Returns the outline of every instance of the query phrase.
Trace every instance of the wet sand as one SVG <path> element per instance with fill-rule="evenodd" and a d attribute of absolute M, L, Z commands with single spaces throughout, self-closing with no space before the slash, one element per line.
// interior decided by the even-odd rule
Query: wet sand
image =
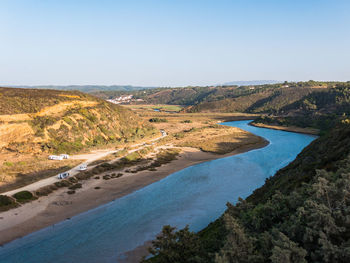
<path fill-rule="evenodd" d="M 314 135 L 319 135 L 319 132 L 321 132 L 317 129 L 311 128 L 304 128 L 293 126 L 285 126 L 271 125 L 260 123 L 250 123 L 250 125 L 261 128 L 266 128 L 270 129 L 286 131 L 300 133 Z"/>

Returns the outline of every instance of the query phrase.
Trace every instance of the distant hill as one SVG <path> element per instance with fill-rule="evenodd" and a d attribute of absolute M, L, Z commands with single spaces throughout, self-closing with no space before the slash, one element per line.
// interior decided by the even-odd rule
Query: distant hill
<path fill-rule="evenodd" d="M 342 117 L 350 115 L 350 83 L 320 82 L 304 82 L 302 83 L 294 83 L 267 85 L 247 87 L 252 92 L 243 94 L 239 96 L 233 96 L 211 101 L 206 100 L 185 108 L 186 112 L 232 112 L 259 113 L 266 116 L 254 120 L 257 122 L 271 125 L 286 126 L 310 127 L 319 129 L 325 131 L 332 127 Z"/>
<path fill-rule="evenodd" d="M 285 83 L 257 85 L 247 85 L 254 82 L 237 82 L 237 84 L 244 84 L 239 86 L 235 85 L 215 86 L 201 86 L 174 88 L 159 88 L 143 90 L 127 91 L 105 91 L 93 92 L 94 95 L 104 99 L 109 99 L 121 95 L 132 94 L 135 99 L 140 99 L 147 104 L 174 104 L 188 106 L 192 106 L 192 112 L 209 111 L 231 112 L 236 111 L 246 111 L 246 110 L 259 112 L 268 111 L 269 106 L 272 111 L 295 101 L 319 88 L 323 88 L 333 87 L 338 83 L 334 82 L 322 82 L 309 81 L 309 82 Z M 272 100 L 274 101 L 272 106 L 267 105 Z M 260 83 L 259 80 L 253 83 Z"/>
<path fill-rule="evenodd" d="M 0 150 L 4 151 L 27 152 L 38 152 L 42 151 L 59 153 L 68 152 L 76 152 L 82 149 L 102 145 L 123 143 L 154 134 L 157 131 L 149 124 L 143 122 L 138 116 L 128 109 L 110 103 L 87 94 L 76 91 L 64 91 L 41 89 L 0 88 Z"/>
<path fill-rule="evenodd" d="M 105 85 L 66 85 L 68 86 L 60 85 L 45 85 L 31 86 L 27 86 L 23 85 L 25 86 L 10 86 L 16 88 L 37 89 L 43 89 L 64 90 L 75 90 L 88 93 L 96 92 L 101 91 L 131 91 L 147 89 L 153 89 L 157 87 L 144 87 L 140 86 L 122 85 L 109 85 L 111 86 Z"/>
<path fill-rule="evenodd" d="M 328 90 L 328 86 L 300 86 L 292 84 L 288 85 L 266 85 L 243 88 L 247 91 L 245 93 L 234 96 L 234 94 L 223 99 L 211 100 L 213 101 L 206 100 L 187 108 L 187 111 L 192 112 L 235 112 L 260 113 L 274 113 L 278 112 L 289 105 L 294 103 L 311 93 L 318 92 L 322 92 Z"/>
<path fill-rule="evenodd" d="M 193 87 L 189 87 L 175 88 L 161 88 L 128 92 L 120 92 L 104 91 L 93 94 L 102 98 L 109 98 L 122 94 L 132 94 L 135 99 L 142 99 L 144 103 L 151 104 L 162 104 L 185 105 L 195 105 L 204 102 L 214 101 L 218 100 L 246 95 L 255 92 L 246 86 L 239 87 L 237 86 L 217 86 Z M 261 86 L 256 86 L 258 90 Z M 270 85 L 273 87 L 277 87 L 277 83 L 276 86 Z"/>
<path fill-rule="evenodd" d="M 222 86 L 246 86 L 257 85 L 274 84 L 281 83 L 284 81 L 270 80 L 257 80 L 253 81 L 237 81 L 227 82 L 219 85 Z"/>

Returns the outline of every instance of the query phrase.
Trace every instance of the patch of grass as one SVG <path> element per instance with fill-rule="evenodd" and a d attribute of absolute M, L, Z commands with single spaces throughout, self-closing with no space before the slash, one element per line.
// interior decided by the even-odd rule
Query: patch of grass
<path fill-rule="evenodd" d="M 135 152 L 131 153 L 125 156 L 122 160 L 126 162 L 133 162 L 137 161 L 141 159 L 141 156 L 139 152 Z"/>
<path fill-rule="evenodd" d="M 12 167 L 14 165 L 13 162 L 11 162 L 7 161 L 2 164 L 5 166 Z"/>

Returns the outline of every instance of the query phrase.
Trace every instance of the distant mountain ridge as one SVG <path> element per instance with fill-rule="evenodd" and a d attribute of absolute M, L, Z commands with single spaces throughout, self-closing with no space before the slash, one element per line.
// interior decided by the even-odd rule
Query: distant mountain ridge
<path fill-rule="evenodd" d="M 259 85 L 274 84 L 283 83 L 283 81 L 273 80 L 255 80 L 251 81 L 237 81 L 227 82 L 219 85 L 226 86 L 234 86 L 232 85 L 239 86 L 244 86 Z"/>
<path fill-rule="evenodd" d="M 123 85 L 35 85 L 31 86 L 27 85 L 11 86 L 11 85 L 7 87 L 30 89 L 42 89 L 63 90 L 77 90 L 83 92 L 90 93 L 100 91 L 132 91 L 158 88 L 156 87 L 145 87 L 141 86 Z"/>

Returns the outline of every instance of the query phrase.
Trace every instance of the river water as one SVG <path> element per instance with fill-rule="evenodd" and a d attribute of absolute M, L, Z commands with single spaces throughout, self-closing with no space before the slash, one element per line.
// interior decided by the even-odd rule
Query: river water
<path fill-rule="evenodd" d="M 315 139 L 315 136 L 248 126 L 249 120 L 223 123 L 229 126 L 238 127 L 267 139 L 270 143 L 267 147 L 228 157 L 199 164 L 186 168 L 144 188 L 112 202 L 31 234 L 7 244 L 0 248 L 0 263 L 7 263 L 76 262 L 116 262 L 125 252 L 133 249 L 147 241 L 153 239 L 161 230 L 162 226 L 168 224 L 181 228 L 189 224 L 191 230 L 197 231 L 203 228 L 220 216 L 225 210 L 227 201 L 235 203 L 239 197 L 245 198 L 255 189 L 264 184 L 265 178 L 273 175 L 279 169 L 291 162 L 302 149 Z"/>

